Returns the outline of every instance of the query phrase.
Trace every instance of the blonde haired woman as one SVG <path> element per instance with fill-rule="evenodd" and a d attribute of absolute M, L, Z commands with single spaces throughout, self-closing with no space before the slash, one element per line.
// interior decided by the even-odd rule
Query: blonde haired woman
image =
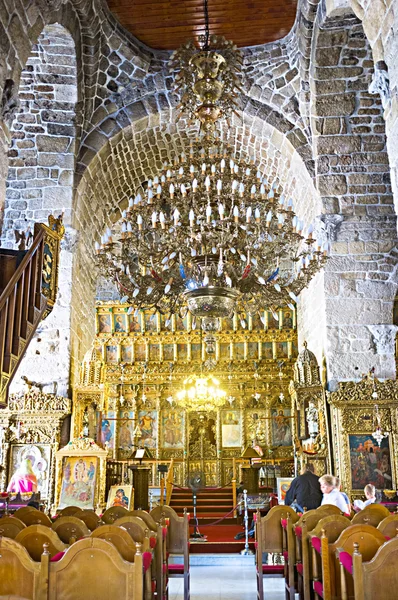
<path fill-rule="evenodd" d="M 343 513 L 347 514 L 351 513 L 349 507 L 342 493 L 337 489 L 336 484 L 336 478 L 332 475 L 327 474 L 319 478 L 320 487 L 323 494 L 321 505 L 325 505 L 329 504 L 337 506 Z"/>

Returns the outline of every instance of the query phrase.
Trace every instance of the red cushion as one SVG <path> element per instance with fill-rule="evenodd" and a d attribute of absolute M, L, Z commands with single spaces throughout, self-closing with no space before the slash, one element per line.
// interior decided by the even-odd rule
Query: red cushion
<path fill-rule="evenodd" d="M 389 536 L 385 536 L 385 538 L 388 542 L 391 538 Z"/>
<path fill-rule="evenodd" d="M 50 562 L 57 562 L 64 556 L 65 552 L 66 551 L 62 551 L 56 554 L 51 558 L 50 557 Z"/>
<path fill-rule="evenodd" d="M 152 580 L 151 582 L 151 586 L 152 594 L 155 594 L 156 590 L 156 580 Z"/>
<path fill-rule="evenodd" d="M 287 519 L 281 519 L 281 524 L 284 529 L 288 528 L 287 527 Z"/>
<path fill-rule="evenodd" d="M 320 554 L 321 554 L 321 540 L 319 537 L 315 536 L 311 538 L 311 543 L 314 549 Z"/>
<path fill-rule="evenodd" d="M 156 544 L 156 538 L 154 537 L 150 537 L 150 546 L 153 550 L 155 548 Z"/>
<path fill-rule="evenodd" d="M 322 582 L 318 581 L 314 581 L 314 590 L 322 599 L 323 597 L 323 587 Z"/>
<path fill-rule="evenodd" d="M 262 570 L 263 574 L 283 574 L 284 570 L 284 566 L 282 565 L 267 565 L 263 564 L 262 566 Z"/>
<path fill-rule="evenodd" d="M 162 530 L 163 539 L 165 539 L 167 535 L 167 527 L 163 527 Z"/>
<path fill-rule="evenodd" d="M 296 565 L 296 569 L 298 573 L 303 574 L 303 564 L 301 563 L 297 563 Z"/>
<path fill-rule="evenodd" d="M 256 540 L 254 544 L 256 550 L 258 547 L 258 541 Z"/>
<path fill-rule="evenodd" d="M 284 561 L 288 561 L 288 552 L 286 551 L 283 552 L 283 558 L 286 560 Z"/>
<path fill-rule="evenodd" d="M 339 553 L 339 558 L 340 562 L 347 571 L 351 574 L 352 574 L 353 570 L 353 558 L 351 554 L 347 552 L 343 551 Z"/>
<path fill-rule="evenodd" d="M 152 553 L 150 552 L 144 552 L 143 555 L 143 564 L 144 572 L 146 572 L 151 564 L 152 558 Z"/>
<path fill-rule="evenodd" d="M 184 573 L 184 565 L 182 564 L 169 564 L 169 574 L 171 575 L 175 575 L 179 574 L 183 575 Z"/>
<path fill-rule="evenodd" d="M 256 522 L 257 522 L 257 513 L 254 513 L 253 517 L 253 521 Z"/>
<path fill-rule="evenodd" d="M 188 514 L 187 512 L 187 517 L 189 523 L 191 518 L 190 513 L 189 512 Z"/>
<path fill-rule="evenodd" d="M 167 566 L 169 565 L 164 564 L 163 563 L 162 568 L 164 575 L 167 571 Z"/>
<path fill-rule="evenodd" d="M 296 526 L 295 531 L 296 536 L 299 538 L 303 537 L 302 536 L 302 528 L 298 526 Z"/>

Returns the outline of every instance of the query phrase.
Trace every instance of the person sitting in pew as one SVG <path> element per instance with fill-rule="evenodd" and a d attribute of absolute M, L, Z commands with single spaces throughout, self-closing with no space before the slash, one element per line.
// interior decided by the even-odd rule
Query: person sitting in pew
<path fill-rule="evenodd" d="M 354 501 L 353 508 L 355 512 L 359 512 L 359 511 L 376 502 L 376 490 L 375 486 L 371 484 L 367 484 L 364 489 L 364 494 L 367 500 L 363 501 L 359 499 Z"/>
<path fill-rule="evenodd" d="M 295 510 L 298 512 L 304 512 L 304 509 L 309 510 L 318 508 L 320 506 L 322 499 L 322 493 L 319 485 L 318 478 L 314 473 L 314 467 L 311 463 L 307 463 L 304 467 L 300 476 L 296 477 L 292 482 L 289 489 L 286 494 L 285 499 L 285 505 L 291 506 Z"/>
<path fill-rule="evenodd" d="M 336 479 L 333 475 L 327 474 L 319 478 L 320 488 L 323 494 L 321 505 L 331 504 L 337 506 L 342 512 L 346 514 L 350 514 L 350 510 L 348 505 L 342 493 L 337 489 L 336 484 Z"/>

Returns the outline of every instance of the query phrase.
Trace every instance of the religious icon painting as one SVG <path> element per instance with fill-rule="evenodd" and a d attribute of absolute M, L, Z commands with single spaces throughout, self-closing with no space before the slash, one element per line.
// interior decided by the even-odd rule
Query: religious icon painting
<path fill-rule="evenodd" d="M 238 344 L 234 344 L 234 359 L 239 360 L 243 360 L 245 359 L 244 344 L 245 343 L 236 343 Z"/>
<path fill-rule="evenodd" d="M 184 425 L 185 427 L 184 413 L 176 410 L 169 410 L 167 411 L 163 411 L 162 416 L 162 447 L 172 449 L 182 449 L 184 446 Z"/>
<path fill-rule="evenodd" d="M 160 345 L 158 344 L 149 344 L 149 360 L 152 361 L 157 361 L 157 363 L 160 359 Z"/>
<path fill-rule="evenodd" d="M 126 410 L 119 413 L 118 445 L 118 449 L 119 448 L 125 451 L 131 450 L 134 443 L 134 412 Z"/>
<path fill-rule="evenodd" d="M 363 490 L 364 486 L 368 484 L 373 484 L 378 489 L 395 489 L 392 474 L 389 442 L 388 438 L 382 439 L 380 447 L 371 434 L 359 435 L 354 435 L 348 434 L 350 457 L 351 481 L 351 488 L 357 490 Z"/>
<path fill-rule="evenodd" d="M 191 344 L 191 360 L 195 361 L 199 361 L 201 360 L 202 350 L 202 345 L 200 344 Z"/>
<path fill-rule="evenodd" d="M 157 444 L 157 412 L 149 410 L 141 410 L 138 414 L 138 423 L 141 433 L 140 443 L 145 447 L 150 448 L 156 448 Z"/>
<path fill-rule="evenodd" d="M 143 343 L 137 343 L 139 344 L 135 344 L 134 348 L 135 354 L 135 361 L 139 361 L 138 362 L 147 360 L 146 359 L 146 345 Z"/>
<path fill-rule="evenodd" d="M 188 329 L 188 314 L 185 314 L 187 315 L 183 318 L 176 316 L 176 331 L 187 331 Z"/>
<path fill-rule="evenodd" d="M 157 328 L 158 316 L 156 312 L 145 312 L 144 323 L 146 333 L 147 332 L 157 332 Z"/>
<path fill-rule="evenodd" d="M 133 358 L 132 347 L 132 346 L 121 345 L 121 362 L 124 363 L 131 363 Z"/>
<path fill-rule="evenodd" d="M 127 315 L 124 313 L 116 313 L 113 315 L 114 321 L 114 332 L 117 333 L 127 333 Z"/>
<path fill-rule="evenodd" d="M 128 315 L 129 331 L 131 333 L 137 333 L 141 332 L 141 320 L 142 316 L 140 312 L 139 311 L 135 311 Z"/>
<path fill-rule="evenodd" d="M 247 357 L 248 359 L 257 360 L 258 358 L 258 343 L 256 342 L 248 342 L 248 348 Z"/>
<path fill-rule="evenodd" d="M 10 466 L 9 471 L 11 477 L 7 487 L 8 491 L 24 493 L 39 492 L 41 499 L 47 499 L 49 488 L 49 481 L 51 474 L 51 446 L 44 444 L 11 444 L 10 451 Z"/>
<path fill-rule="evenodd" d="M 277 480 L 277 488 L 278 504 L 282 504 L 282 506 L 285 502 L 286 493 L 287 493 L 293 480 L 293 478 L 282 477 L 278 477 Z"/>
<path fill-rule="evenodd" d="M 226 448 L 233 447 L 241 447 L 241 420 L 239 411 L 229 410 L 221 410 L 221 424 L 222 442 L 222 446 Z"/>
<path fill-rule="evenodd" d="M 107 505 L 106 508 L 108 509 L 114 507 L 122 507 L 128 510 L 132 509 L 133 501 L 133 486 L 121 484 L 122 485 L 112 485 L 108 493 Z"/>
<path fill-rule="evenodd" d="M 110 364 L 114 364 L 117 363 L 117 346 L 115 345 L 107 345 L 106 348 L 106 363 Z"/>
<path fill-rule="evenodd" d="M 222 329 L 226 331 L 232 331 L 235 329 L 234 324 L 234 318 L 232 317 L 222 318 Z"/>
<path fill-rule="evenodd" d="M 250 329 L 253 331 L 260 331 L 264 330 L 264 324 L 261 320 L 260 315 L 256 313 L 251 318 L 250 324 L 251 323 Z M 261 316 L 265 315 L 262 311 Z"/>
<path fill-rule="evenodd" d="M 288 356 L 288 343 L 286 342 L 278 342 L 277 345 L 277 354 L 278 358 L 281 357 L 287 358 Z"/>
<path fill-rule="evenodd" d="M 113 450 L 115 446 L 115 421 L 116 415 L 115 411 L 108 411 L 107 413 L 103 413 L 101 423 L 100 438 L 100 442 L 103 447 L 108 449 Z"/>
<path fill-rule="evenodd" d="M 229 361 L 230 359 L 230 344 L 228 343 L 220 343 L 220 355 L 219 353 L 220 360 L 225 361 Z"/>
<path fill-rule="evenodd" d="M 172 344 L 164 344 L 163 347 L 163 360 L 166 361 L 170 361 L 170 362 L 174 360 L 174 345 Z"/>
<path fill-rule="evenodd" d="M 277 408 L 272 409 L 271 413 L 272 435 L 272 446 L 291 446 L 292 444 L 291 412 L 290 409 L 282 408 Z"/>
<path fill-rule="evenodd" d="M 283 325 L 282 325 L 284 329 L 291 329 L 293 326 L 293 314 L 291 310 L 286 310 L 286 308 L 283 312 Z"/>
<path fill-rule="evenodd" d="M 275 319 L 271 311 L 268 311 L 268 328 L 271 329 L 275 329 L 279 328 L 279 318 L 278 314 L 276 313 L 278 317 L 277 319 Z"/>
<path fill-rule="evenodd" d="M 109 313 L 105 313 L 107 314 L 98 314 L 98 333 L 111 333 L 112 329 L 112 323 L 111 319 L 112 315 Z"/>
<path fill-rule="evenodd" d="M 272 359 L 273 357 L 273 343 L 271 342 L 263 342 L 262 345 L 262 358 L 267 359 Z"/>
<path fill-rule="evenodd" d="M 95 488 L 97 475 L 97 458 L 92 456 L 88 456 L 74 457 L 64 457 L 63 461 L 60 499 L 59 504 L 59 510 L 69 506 L 75 506 L 84 509 L 94 509 Z"/>
<path fill-rule="evenodd" d="M 177 351 L 178 359 L 181 360 L 187 360 L 188 352 L 188 348 L 187 344 L 183 343 L 185 344 L 177 344 Z"/>

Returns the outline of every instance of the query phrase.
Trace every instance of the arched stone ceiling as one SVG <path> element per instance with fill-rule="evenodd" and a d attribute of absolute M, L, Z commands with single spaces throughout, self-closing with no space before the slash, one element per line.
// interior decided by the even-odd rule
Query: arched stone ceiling
<path fill-rule="evenodd" d="M 173 50 L 189 39 L 199 37 L 204 31 L 203 0 L 107 0 L 108 6 L 120 23 L 142 42 L 153 49 Z M 211 34 L 224 35 L 227 39 L 231 39 L 241 48 L 275 41 L 285 36 L 291 29 L 295 20 L 297 8 L 297 0 L 285 0 L 278 2 L 271 0 L 210 0 L 208 5 Z"/>

